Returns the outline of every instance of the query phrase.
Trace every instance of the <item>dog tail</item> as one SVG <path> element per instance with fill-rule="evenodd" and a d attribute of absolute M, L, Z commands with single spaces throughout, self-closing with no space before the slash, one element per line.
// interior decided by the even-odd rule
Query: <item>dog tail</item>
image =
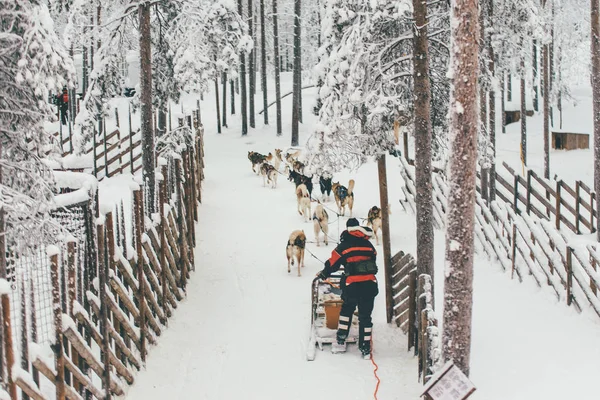
<path fill-rule="evenodd" d="M 353 194 L 354 184 L 355 186 L 355 181 L 352 179 L 349 180 L 348 189 L 348 195 L 352 195 Z"/>

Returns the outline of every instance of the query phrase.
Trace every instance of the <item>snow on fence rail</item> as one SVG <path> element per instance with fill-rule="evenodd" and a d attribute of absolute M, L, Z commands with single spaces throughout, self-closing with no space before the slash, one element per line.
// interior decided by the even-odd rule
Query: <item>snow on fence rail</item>
<path fill-rule="evenodd" d="M 9 254 L 12 280 L 0 285 L 3 302 L 0 361 L 0 380 L 12 399 L 61 399 L 105 398 L 124 395 L 126 386 L 133 384 L 135 371 L 142 367 L 147 353 L 156 343 L 185 293 L 190 271 L 194 269 L 195 223 L 198 219 L 198 204 L 201 200 L 201 185 L 203 178 L 203 128 L 197 125 L 194 133 L 189 129 L 191 141 L 178 148 L 179 154 L 162 153 L 160 160 L 161 173 L 157 187 L 160 212 L 152 220 L 144 211 L 144 188 L 137 186 L 133 192 L 132 234 L 128 234 L 123 207 L 99 207 L 96 186 L 86 184 L 87 196 L 81 200 L 73 173 L 58 180 L 71 182 L 65 189 L 63 201 L 53 216 L 70 234 L 55 244 L 44 243 L 22 254 Z M 4 301 L 10 296 L 12 305 L 6 308 Z"/>

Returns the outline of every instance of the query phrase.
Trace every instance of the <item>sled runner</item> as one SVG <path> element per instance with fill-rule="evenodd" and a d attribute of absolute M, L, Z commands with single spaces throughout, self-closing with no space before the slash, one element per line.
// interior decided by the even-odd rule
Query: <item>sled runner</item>
<path fill-rule="evenodd" d="M 328 344 L 332 345 L 332 352 L 345 352 L 345 346 L 338 346 L 336 340 L 336 336 L 340 309 L 343 302 L 341 299 L 341 290 L 339 286 L 342 275 L 338 273 L 334 273 L 327 281 L 321 281 L 318 277 L 313 280 L 311 288 L 311 329 L 310 336 L 307 348 L 307 360 L 312 361 L 315 359 L 317 346 L 320 350 L 324 350 L 324 345 Z M 356 343 L 358 340 L 358 319 L 355 314 L 350 329 L 349 335 L 345 343 Z"/>

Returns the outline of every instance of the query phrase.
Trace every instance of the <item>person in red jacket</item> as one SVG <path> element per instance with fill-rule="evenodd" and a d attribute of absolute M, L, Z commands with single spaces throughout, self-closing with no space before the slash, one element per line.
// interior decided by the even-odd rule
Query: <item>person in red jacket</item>
<path fill-rule="evenodd" d="M 57 103 L 58 103 L 61 122 L 61 124 L 65 125 L 67 124 L 68 114 L 68 110 L 69 98 L 68 91 L 66 87 L 64 87 L 62 92 L 57 98 Z"/>
<path fill-rule="evenodd" d="M 364 356 L 369 356 L 371 351 L 372 315 L 374 300 L 379 291 L 376 276 L 377 271 L 376 258 L 377 252 L 369 239 L 372 235 L 372 229 L 360 226 L 357 218 L 349 218 L 346 224 L 347 228 L 341 235 L 339 245 L 333 250 L 330 258 L 325 263 L 324 269 L 317 274 L 320 279 L 324 280 L 344 265 L 344 276 L 341 282 L 343 304 L 341 308 L 336 338 L 338 346 L 343 352 L 355 309 L 358 307 L 359 330 L 359 348 Z"/>

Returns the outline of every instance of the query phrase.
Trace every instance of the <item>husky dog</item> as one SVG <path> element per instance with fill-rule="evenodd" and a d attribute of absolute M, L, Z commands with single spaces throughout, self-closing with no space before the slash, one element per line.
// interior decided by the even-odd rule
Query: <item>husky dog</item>
<path fill-rule="evenodd" d="M 297 187 L 302 184 L 306 185 L 306 187 L 308 191 L 310 196 L 312 196 L 313 185 L 312 180 L 312 176 L 310 177 L 301 174 L 295 171 L 291 170 L 289 171 L 288 180 L 290 181 L 294 181 L 294 182 L 296 186 Z"/>
<path fill-rule="evenodd" d="M 330 198 L 332 187 L 332 174 L 327 171 L 324 171 L 321 175 L 319 179 L 320 188 L 322 196 L 322 198 L 321 196 L 322 201 L 328 201 Z"/>
<path fill-rule="evenodd" d="M 368 211 L 367 226 L 371 227 L 374 235 L 376 239 L 376 244 L 379 245 L 379 238 L 377 233 L 380 228 L 381 230 L 382 222 L 382 211 L 378 206 L 374 206 Z M 391 210 L 388 205 L 388 214 L 391 214 Z"/>
<path fill-rule="evenodd" d="M 260 173 L 263 177 L 263 187 L 264 185 L 265 187 L 268 182 L 271 186 L 271 188 L 276 188 L 277 184 L 277 172 L 274 166 L 273 166 L 267 162 L 263 162 L 261 165 L 260 169 Z"/>
<path fill-rule="evenodd" d="M 352 217 L 352 211 L 354 200 L 354 196 L 353 191 L 355 183 L 354 179 L 350 179 L 349 183 L 347 188 L 337 182 L 332 184 L 332 189 L 334 193 L 335 200 L 338 207 L 338 213 L 344 216 L 345 214 L 345 207 L 348 206 L 350 213 L 350 217 Z"/>
<path fill-rule="evenodd" d="M 296 172 L 300 174 L 303 174 L 304 172 L 305 164 L 297 160 L 294 160 L 292 164 L 292 169 Z"/>
<path fill-rule="evenodd" d="M 314 228 L 315 238 L 316 238 L 317 246 L 320 246 L 319 233 L 321 230 L 324 235 L 324 242 L 327 247 L 328 243 L 328 215 L 322 204 L 318 204 L 312 216 Z"/>
<path fill-rule="evenodd" d="M 275 149 L 275 155 L 274 159 L 273 164 L 277 171 L 279 171 L 280 166 L 283 161 L 282 150 L 280 149 Z"/>
<path fill-rule="evenodd" d="M 291 149 L 286 152 L 285 157 L 286 162 L 290 165 L 292 165 L 294 161 L 297 161 L 300 156 L 302 152 L 301 148 L 295 151 L 291 151 Z"/>
<path fill-rule="evenodd" d="M 298 276 L 301 276 L 301 268 L 304 267 L 304 254 L 306 242 L 306 238 L 305 234 L 303 230 L 294 230 L 290 235 L 286 247 L 286 254 L 288 262 L 288 273 L 292 272 L 291 271 L 290 267 L 296 260 L 298 267 Z"/>
<path fill-rule="evenodd" d="M 261 154 L 257 152 L 252 151 L 248 151 L 248 158 L 251 162 L 252 164 L 252 168 L 253 172 L 258 173 L 256 174 L 260 173 L 260 165 L 267 159 L 267 156 Z M 256 167 L 259 166 L 258 170 L 257 171 Z"/>
<path fill-rule="evenodd" d="M 308 222 L 310 214 L 311 209 L 310 198 L 306 185 L 302 184 L 296 188 L 297 204 L 299 214 L 305 218 L 305 222 Z"/>

